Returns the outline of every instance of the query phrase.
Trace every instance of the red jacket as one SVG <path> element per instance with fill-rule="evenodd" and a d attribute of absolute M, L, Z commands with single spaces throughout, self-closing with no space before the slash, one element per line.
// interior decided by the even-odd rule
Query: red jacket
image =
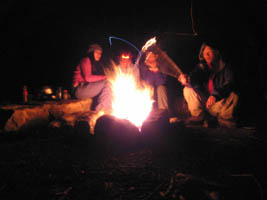
<path fill-rule="evenodd" d="M 91 62 L 89 58 L 90 57 L 86 57 L 82 59 L 76 68 L 75 72 L 74 70 L 73 82 L 73 86 L 76 86 L 80 84 L 78 83 L 93 82 L 94 82 L 102 80 L 106 78 L 106 76 L 102 75 L 93 75 L 92 72 L 92 67 Z"/>

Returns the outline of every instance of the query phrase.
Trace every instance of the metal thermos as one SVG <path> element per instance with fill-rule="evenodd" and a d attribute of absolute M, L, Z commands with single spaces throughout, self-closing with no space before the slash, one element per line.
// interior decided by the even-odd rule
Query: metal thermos
<path fill-rule="evenodd" d="M 69 95 L 68 94 L 68 90 L 65 89 L 63 92 L 63 99 L 66 100 L 68 99 Z"/>
<path fill-rule="evenodd" d="M 59 100 L 62 99 L 62 88 L 60 86 L 58 89 L 58 94 L 57 95 Z"/>

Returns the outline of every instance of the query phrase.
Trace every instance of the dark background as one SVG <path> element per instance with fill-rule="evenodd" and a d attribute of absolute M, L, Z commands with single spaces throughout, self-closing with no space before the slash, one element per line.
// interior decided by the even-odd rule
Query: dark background
<path fill-rule="evenodd" d="M 250 105 L 254 105 L 258 102 L 264 102 L 266 94 L 266 50 L 265 46 L 266 18 L 266 1 L 255 1 L 236 3 L 229 1 L 219 1 L 209 0 L 205 1 L 187 0 L 178 1 L 168 4 L 163 2 L 143 3 L 132 1 L 125 1 L 120 3 L 100 1 L 56 1 L 44 0 L 28 1 L 11 0 L 0 3 L 1 15 L 0 21 L 1 29 L 1 101 L 20 101 L 23 85 L 27 85 L 30 91 L 34 91 L 46 85 L 54 87 L 62 86 L 67 89 L 71 87 L 72 74 L 79 57 L 91 43 L 97 42 L 104 46 L 104 57 L 109 58 L 118 43 L 122 43 L 118 40 L 113 40 L 114 45 L 110 46 L 108 42 L 108 36 L 120 37 L 133 43 L 140 49 L 149 38 L 156 36 L 161 47 L 185 72 L 189 71 L 197 61 L 198 52 L 202 41 L 213 40 L 225 56 L 234 64 L 238 82 L 242 92 Z M 192 15 L 198 36 L 192 36 Z M 192 13 L 189 11 L 193 2 Z"/>

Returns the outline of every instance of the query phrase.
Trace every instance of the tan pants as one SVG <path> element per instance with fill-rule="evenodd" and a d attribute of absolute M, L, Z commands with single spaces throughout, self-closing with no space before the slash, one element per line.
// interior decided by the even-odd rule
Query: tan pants
<path fill-rule="evenodd" d="M 156 88 L 157 96 L 158 108 L 160 109 L 164 109 L 168 110 L 168 104 L 167 91 L 165 86 L 161 85 L 160 85 Z"/>
<path fill-rule="evenodd" d="M 189 113 L 190 111 L 191 115 L 196 117 L 201 115 L 202 113 L 203 115 L 203 111 L 205 108 L 208 112 L 208 113 L 215 117 L 223 119 L 228 120 L 233 118 L 233 112 L 237 105 L 238 99 L 239 98 L 237 94 L 233 92 L 232 91 L 228 97 L 216 102 L 214 105 L 207 109 L 205 105 L 206 101 L 207 98 L 206 98 L 202 95 L 196 92 L 193 88 L 185 87 L 183 91 L 184 97 L 188 105 Z"/>

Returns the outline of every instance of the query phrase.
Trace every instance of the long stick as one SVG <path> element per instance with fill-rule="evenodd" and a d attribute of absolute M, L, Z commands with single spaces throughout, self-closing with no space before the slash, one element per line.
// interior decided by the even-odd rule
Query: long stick
<path fill-rule="evenodd" d="M 178 67 L 174 61 L 163 51 L 157 46 L 156 47 L 158 51 L 159 53 L 160 51 L 161 56 L 162 56 L 176 69 L 179 74 L 179 75 L 184 73 L 182 71 L 179 67 Z"/>

